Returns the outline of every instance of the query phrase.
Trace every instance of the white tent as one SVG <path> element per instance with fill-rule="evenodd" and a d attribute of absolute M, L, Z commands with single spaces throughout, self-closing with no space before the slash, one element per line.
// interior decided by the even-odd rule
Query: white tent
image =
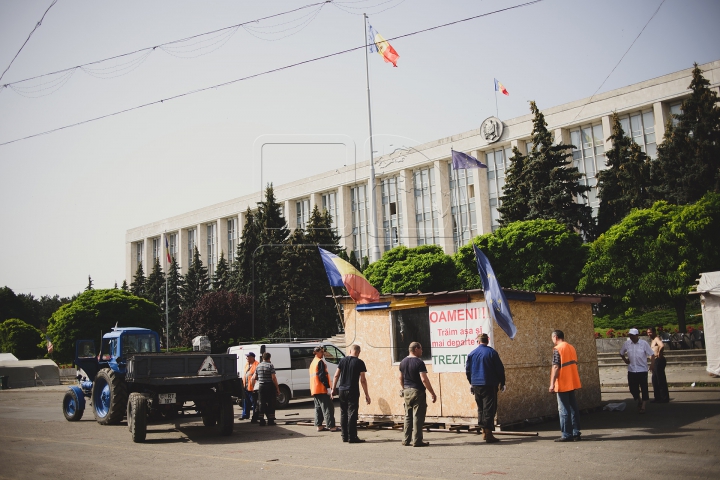
<path fill-rule="evenodd" d="M 47 359 L 33 360 L 15 360 L 0 361 L 0 376 L 8 376 L 8 388 L 15 388 L 41 386 L 60 385 L 59 370 L 57 364 L 51 360 Z"/>
<path fill-rule="evenodd" d="M 701 297 L 701 301 L 707 363 L 707 371 L 711 374 L 720 376 L 720 271 L 702 273 L 697 288 L 697 292 Z"/>
<path fill-rule="evenodd" d="M 0 353 L 0 362 L 5 361 L 18 361 L 17 357 L 16 357 L 11 353 Z"/>

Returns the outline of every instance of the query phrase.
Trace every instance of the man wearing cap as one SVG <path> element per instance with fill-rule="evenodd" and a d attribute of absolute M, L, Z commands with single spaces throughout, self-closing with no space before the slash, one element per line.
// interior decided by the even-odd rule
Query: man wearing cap
<path fill-rule="evenodd" d="M 412 342 L 409 346 L 409 355 L 402 360 L 399 366 L 399 380 L 402 387 L 402 394 L 405 405 L 404 435 L 402 443 L 404 446 L 423 447 L 428 446 L 429 442 L 423 442 L 423 430 L 427 406 L 426 390 L 430 392 L 432 402 L 436 403 L 436 395 L 427 375 L 427 369 L 422 358 L 423 351 L 420 342 Z"/>
<path fill-rule="evenodd" d="M 489 346 L 489 338 L 487 334 L 482 334 L 477 337 L 479 344 L 468 356 L 466 363 L 466 376 L 471 385 L 471 391 L 474 395 L 478 410 L 478 425 L 482 428 L 483 438 L 488 443 L 494 443 L 500 440 L 493 436 L 494 426 L 494 419 L 497 409 L 497 395 L 499 387 L 505 390 L 505 375 L 504 366 L 497 352 Z"/>
<path fill-rule="evenodd" d="M 649 399 L 648 392 L 648 370 L 647 357 L 651 357 L 651 364 L 654 364 L 655 358 L 655 354 L 647 342 L 639 339 L 639 332 L 637 328 L 631 328 L 628 333 L 629 339 L 624 343 L 619 352 L 622 359 L 628 366 L 628 382 L 630 391 L 638 406 L 638 413 L 645 414 L 646 403 Z M 642 390 L 642 397 L 639 395 Z"/>
<path fill-rule="evenodd" d="M 246 359 L 245 370 L 242 378 L 244 390 L 244 396 L 242 406 L 242 412 L 241 419 L 247 419 L 252 417 L 251 423 L 257 423 L 257 418 L 256 409 L 258 394 L 255 390 L 254 374 L 259 363 L 256 359 L 254 352 L 249 352 L 245 355 Z"/>
<path fill-rule="evenodd" d="M 324 360 L 324 355 L 325 349 L 321 346 L 316 346 L 313 350 L 315 356 L 309 368 L 311 394 L 314 399 L 315 411 L 314 422 L 318 431 L 331 430 L 329 431 L 336 432 L 341 430 L 335 425 L 334 410 L 334 406 L 332 402 L 332 389 L 330 388 L 328 368 Z M 325 427 L 323 427 L 323 417 L 325 422 Z"/>
<path fill-rule="evenodd" d="M 564 333 L 560 330 L 554 330 L 551 337 L 554 344 L 549 392 L 557 394 L 558 409 L 562 436 L 554 440 L 557 442 L 580 441 L 581 437 L 579 422 L 579 410 L 574 390 L 580 389 L 581 385 L 578 370 L 577 354 L 575 348 L 564 340 Z"/>

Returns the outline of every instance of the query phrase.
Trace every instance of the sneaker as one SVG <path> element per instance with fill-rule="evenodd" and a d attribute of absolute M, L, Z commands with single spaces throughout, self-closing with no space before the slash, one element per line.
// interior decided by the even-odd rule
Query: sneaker
<path fill-rule="evenodd" d="M 363 439 L 358 438 L 348 439 L 348 443 L 363 443 L 366 441 Z"/>
<path fill-rule="evenodd" d="M 425 447 L 430 445 L 430 443 L 428 442 L 419 442 L 421 443 L 411 445 L 414 447 Z"/>
<path fill-rule="evenodd" d="M 259 422 L 259 426 L 266 426 L 266 421 L 264 420 L 260 420 Z"/>
<path fill-rule="evenodd" d="M 348 443 L 349 441 L 348 439 L 343 437 L 342 440 L 343 442 Z"/>
<path fill-rule="evenodd" d="M 573 437 L 562 437 L 555 439 L 554 442 L 571 442 L 573 441 Z"/>
<path fill-rule="evenodd" d="M 270 421 L 266 424 L 269 426 L 275 426 L 278 424 L 274 421 Z"/>
<path fill-rule="evenodd" d="M 581 441 L 582 439 L 580 435 L 576 436 L 573 436 L 572 438 L 574 442 Z"/>

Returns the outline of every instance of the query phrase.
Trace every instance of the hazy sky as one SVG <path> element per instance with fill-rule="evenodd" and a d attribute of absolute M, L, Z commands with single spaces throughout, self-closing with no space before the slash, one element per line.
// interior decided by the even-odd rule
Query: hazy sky
<path fill-rule="evenodd" d="M 0 283 L 19 293 L 70 295 L 83 289 L 91 274 L 98 289 L 122 283 L 125 270 L 125 233 L 127 229 L 253 192 L 259 187 L 252 160 L 253 141 L 262 134 L 347 134 L 356 141 L 359 161 L 369 157 L 364 52 L 360 50 L 176 99 L 50 134 L 0 146 Z M 500 119 L 528 114 L 528 100 L 535 100 L 541 109 L 593 95 L 663 0 L 547 0 L 528 6 L 390 42 L 400 55 L 397 69 L 371 54 L 370 65 L 375 150 L 382 154 L 400 145 L 411 146 L 479 127 L 483 119 L 495 114 L 494 76 L 506 86 L 511 96 L 498 98 Z M 523 3 L 519 0 L 452 1 L 386 0 L 347 0 L 317 6 L 243 27 L 114 60 L 0 89 L 0 144 L 13 140 L 361 45 L 365 40 L 361 12 L 367 12 L 374 29 L 388 38 Z M 313 0 L 259 1 L 134 1 L 112 2 L 58 0 L 0 82 L 5 84 L 223 28 L 311 4 Z M 603 87 L 603 92 L 720 58 L 720 2 L 713 0 L 668 0 Z M 306 146 L 300 153 L 277 147 L 264 162 L 264 180 L 280 184 L 340 166 L 347 161 L 333 150 Z M 0 5 L 0 72 L 8 65 L 52 0 L 1 0 Z"/>

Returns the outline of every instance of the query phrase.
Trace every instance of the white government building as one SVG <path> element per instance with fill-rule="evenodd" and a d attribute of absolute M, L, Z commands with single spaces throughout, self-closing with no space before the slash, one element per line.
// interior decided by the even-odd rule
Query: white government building
<path fill-rule="evenodd" d="M 367 161 L 274 187 L 277 201 L 281 203 L 289 229 L 305 226 L 314 205 L 330 211 L 344 248 L 372 261 L 383 252 L 399 245 L 410 247 L 427 244 L 439 244 L 449 255 L 477 235 L 491 232 L 498 227 L 498 205 L 513 146 L 527 154 L 532 127 L 532 114 L 503 121 L 491 117 L 476 129 L 402 150 L 374 159 L 376 223 L 372 224 L 371 179 L 371 162 Z M 651 157 L 656 157 L 656 144 L 662 140 L 671 113 L 679 113 L 682 100 L 688 96 L 692 67 L 678 72 L 543 110 L 548 127 L 564 143 L 574 145 L 573 162 L 585 176 L 583 181 L 592 187 L 587 199 L 596 214 L 598 206 L 596 173 L 605 168 L 604 150 L 610 148 L 607 138 L 611 135 L 611 113 L 618 112 L 625 132 Z M 230 261 L 234 258 L 248 207 L 255 211 L 261 193 L 252 194 L 130 229 L 126 234 L 126 280 L 130 283 L 140 261 L 147 273 L 158 257 L 165 272 L 168 268 L 164 247 L 167 238 L 171 252 L 185 273 L 196 245 L 204 264 L 213 272 L 221 251 Z M 474 156 L 487 165 L 487 169 L 451 170 L 451 148 Z M 720 84 L 720 64 L 720 60 L 699 66 L 715 91 Z"/>

